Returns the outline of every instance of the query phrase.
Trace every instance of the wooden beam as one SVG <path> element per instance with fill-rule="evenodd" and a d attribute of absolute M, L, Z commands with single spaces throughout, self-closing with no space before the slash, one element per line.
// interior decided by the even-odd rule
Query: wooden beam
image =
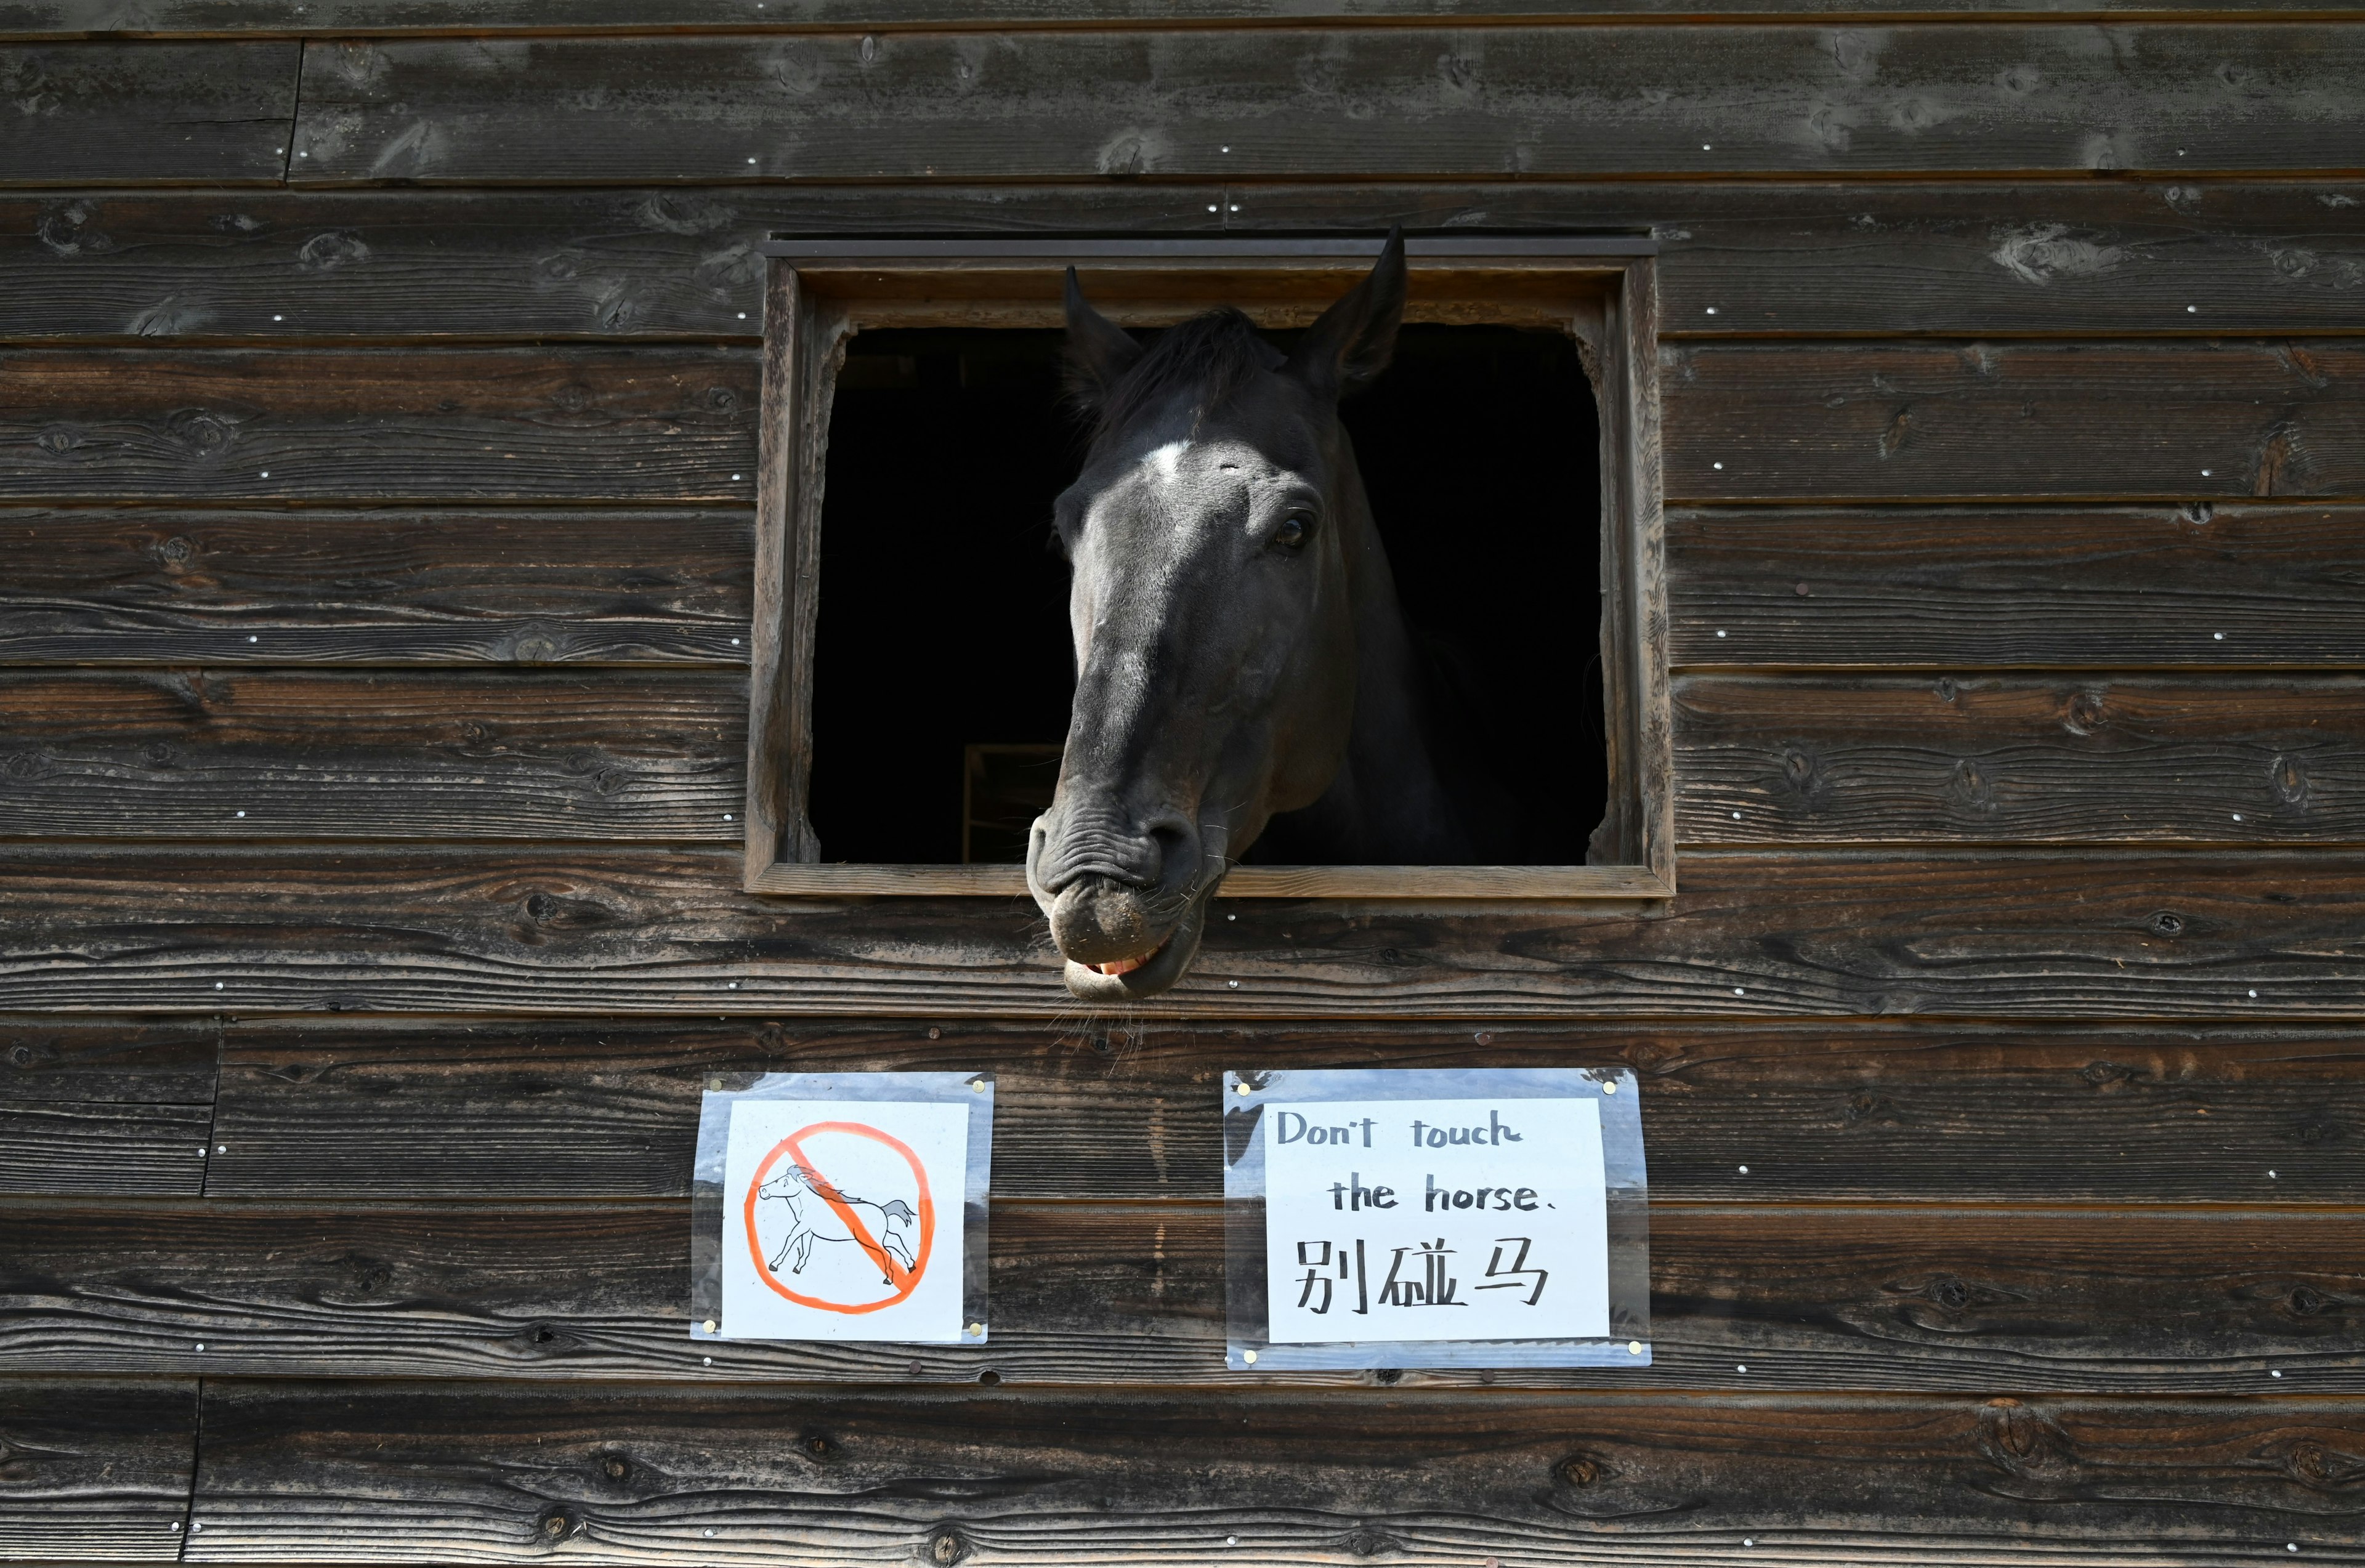
<path fill-rule="evenodd" d="M 0 803 L 0 834 L 32 838 L 196 838 L 737 840 L 745 752 L 745 688 L 737 673 L 700 671 L 308 672 L 185 669 L 163 672 L 0 672 L 0 726 L 15 746 L 11 785 Z"/>
<path fill-rule="evenodd" d="M 951 185 L 596 188 L 562 192 L 423 189 L 0 194 L 0 337 L 18 342 L 260 342 L 754 339 L 763 319 L 759 244 L 772 233 L 1250 235 L 1317 228 L 1345 233 L 1610 229 L 1654 235 L 1666 336 L 2348 333 L 2365 263 L 2365 233 L 2346 218 L 2365 197 L 2358 181 L 2176 183 L 2167 179 L 1813 183 L 1621 181 L 1514 183 Z"/>
<path fill-rule="evenodd" d="M 0 6 L 0 31 L 30 37 L 285 35 L 331 38 L 499 34 L 639 35 L 763 30 L 865 33 L 941 28 L 1014 30 L 1092 27 L 1336 24 L 1367 26 L 1449 20 L 1463 27 L 1584 22 L 1604 17 L 1847 14 L 1945 15 L 1994 10 L 1991 0 L 1720 0 L 1712 6 L 1690 0 L 1014 0 L 974 6 L 960 0 L 774 0 L 762 17 L 733 0 L 679 0 L 661 6 L 645 0 L 10 0 Z M 2147 18 L 2180 15 L 2342 12 L 2346 0 L 2240 0 L 2234 5 L 2146 4 L 2139 13 Z"/>
<path fill-rule="evenodd" d="M 2365 167 L 2365 124 L 2352 114 L 2365 42 L 2342 25 L 2060 28 L 2013 22 L 1851 28 L 1746 24 L 1664 27 L 1186 30 L 353 42 L 308 45 L 293 179 L 321 184 L 952 179 L 1664 174 L 2158 171 L 2174 174 Z"/>
<path fill-rule="evenodd" d="M 21 508 L 0 510 L 0 666 L 87 666 L 745 665 L 750 526 L 745 511 L 474 509 L 420 511 L 246 510 L 167 506 L 115 510 Z"/>
<path fill-rule="evenodd" d="M 1667 495 L 1693 501 L 2086 498 L 2207 502 L 2232 498 L 2365 497 L 2365 342 L 2319 338 L 2312 341 L 2048 344 L 1683 345 L 1664 349 Z"/>
<path fill-rule="evenodd" d="M 8 117 L 8 134 L 0 140 L 0 185 L 26 186 L 216 185 L 278 185 L 284 178 L 296 114 L 300 44 L 278 41 L 0 44 L 0 87 Z M 10 25 L 0 8 L 0 33 L 22 30 Z"/>
<path fill-rule="evenodd" d="M 803 1391 L 500 1388 L 468 1384 L 223 1384 L 206 1391 L 207 1464 L 195 1506 L 211 1555 L 290 1559 L 543 1561 L 554 1546 L 665 1562 L 841 1562 L 858 1558 L 1106 1561 L 1144 1551 L 1301 1563 L 1384 1555 L 1427 1562 L 1698 1562 L 1770 1554 L 1819 1562 L 2124 1562 L 2130 1555 L 2190 1560 L 2301 1545 L 2307 1560 L 2354 1562 L 2355 1509 L 2340 1487 L 2364 1441 L 2365 1408 L 2353 1400 L 2135 1401 L 1972 1396 L 1757 1397 L 1422 1394 L 1376 1388 L 1351 1403 L 1278 1390 L 1214 1401 L 1187 1394 L 1027 1396 L 974 1392 L 857 1395 Z"/>
<path fill-rule="evenodd" d="M 18 1016 L 0 1023 L 0 1193 L 197 1194 L 204 1190 L 216 1084 L 219 1028 L 213 1020 L 79 1021 Z"/>
<path fill-rule="evenodd" d="M 182 1555 L 196 1463 L 196 1382 L 184 1377 L 127 1382 L 6 1377 L 0 1383 L 0 1548 L 12 1561 L 112 1561 L 177 1562 Z"/>
<path fill-rule="evenodd" d="M 2129 852 L 1687 854 L 1682 895 L 1661 913 L 1618 907 L 1223 901 L 1194 973 L 1148 1015 L 1412 1017 L 1500 1014 L 1751 1017 L 1915 1013 L 2026 1018 L 2365 1016 L 2365 960 L 2352 940 L 2365 868 L 2349 851 Z M 17 844 L 0 857 L 0 1005 L 62 1010 L 686 1012 L 1063 1017 L 1071 1010 L 1030 907 L 954 899 L 821 903 L 745 895 L 734 851 L 650 848 L 519 849 L 68 847 Z"/>
<path fill-rule="evenodd" d="M 1452 1064 L 1624 1068 L 1639 1076 L 1653 1196 L 1667 1201 L 1997 1202 L 2365 1204 L 2365 1166 L 2351 1152 L 2365 1120 L 2365 1032 L 2352 1025 L 1968 1025 L 1925 1022 L 1743 1024 L 1462 1020 L 1452 1022 L 993 1024 L 971 1019 L 768 1021 L 710 1016 L 589 1020 L 301 1018 L 242 1021 L 229 1026 L 208 1193 L 325 1204 L 393 1198 L 619 1199 L 686 1195 L 701 1095 L 713 1074 L 749 1071 L 995 1070 L 1000 1082 L 993 1169 L 997 1199 L 1216 1202 L 1221 1196 L 1220 1075 L 1227 1068 L 1429 1068 Z"/>
<path fill-rule="evenodd" d="M 2365 542 L 2365 510 L 2352 504 L 2190 503 L 2133 508 L 2016 508 L 1693 509 L 1669 518 L 1670 641 L 1679 667 L 1914 667 L 1949 672 L 2021 666 L 2107 673 L 2152 667 L 2349 668 L 2365 662 L 2365 604 L 2354 590 L 2351 567 Z"/>
<path fill-rule="evenodd" d="M 2267 844 L 2365 840 L 2365 685 L 2345 677 L 2258 676 L 2146 679 L 2099 674 L 2079 677 L 1692 676 L 1676 688 L 1679 831 L 1689 843 L 1783 845 L 1895 842 Z"/>
<path fill-rule="evenodd" d="M 1225 1226 L 1220 1204 L 994 1204 L 991 1225 L 991 1342 L 983 1346 L 692 1340 L 688 1331 L 691 1217 L 687 1201 L 616 1205 L 583 1200 L 523 1205 L 482 1202 L 305 1208 L 278 1204 L 0 1204 L 0 1276 L 12 1309 L 0 1325 L 0 1356 L 18 1370 L 152 1373 L 202 1364 L 211 1376 L 761 1379 L 865 1383 L 971 1382 L 986 1372 L 1009 1383 L 1135 1387 L 1368 1384 L 1368 1372 L 1276 1375 L 1225 1371 Z M 2365 1393 L 2365 1350 L 2347 1329 L 2349 1305 L 2365 1294 L 2365 1220 L 2351 1210 L 1866 1206 L 1653 1205 L 1651 1366 L 1406 1375 L 1413 1385 L 1831 1391 L 1989 1390 L 2256 1394 L 2285 1383 L 2315 1395 Z"/>
<path fill-rule="evenodd" d="M 744 350 L 649 348 L 230 353 L 0 350 L 0 498 L 201 501 L 258 499 L 706 501 L 745 505 L 752 498 L 756 403 L 753 356 Z"/>

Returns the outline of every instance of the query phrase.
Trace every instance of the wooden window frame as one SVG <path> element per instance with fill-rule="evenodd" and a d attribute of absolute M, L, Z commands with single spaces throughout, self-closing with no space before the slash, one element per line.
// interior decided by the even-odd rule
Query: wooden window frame
<path fill-rule="evenodd" d="M 812 756 L 812 686 L 823 487 L 832 397 L 850 337 L 869 327 L 1059 327 L 1064 269 L 1076 264 L 1098 309 L 1126 327 L 1165 325 L 1218 304 L 1237 305 L 1262 326 L 1302 326 L 1370 268 L 1377 239 L 776 240 L 761 247 L 768 259 L 751 668 L 745 886 L 749 892 L 802 897 L 904 895 L 1025 896 L 1020 866 L 824 864 L 806 812 Z M 1643 237 L 1564 235 L 1410 238 L 1407 321 L 1555 326 L 1577 338 L 1596 394 L 1601 431 L 1602 648 L 1610 781 L 1606 840 L 1614 862 L 1582 866 L 1239 866 L 1227 874 L 1222 897 L 1374 900 L 1625 900 L 1671 898 L 1676 889 L 1657 372 L 1656 243 Z"/>

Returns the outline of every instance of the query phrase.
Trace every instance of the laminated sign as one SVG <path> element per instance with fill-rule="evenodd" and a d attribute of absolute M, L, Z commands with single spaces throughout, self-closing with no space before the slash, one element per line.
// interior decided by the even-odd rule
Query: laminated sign
<path fill-rule="evenodd" d="M 1227 1081 L 1234 1360 L 1240 1366 L 1647 1364 L 1647 1246 L 1640 1128 L 1631 1078 L 1553 1070 L 1480 1071 L 1235 1074 Z"/>
<path fill-rule="evenodd" d="M 981 1342 L 985 1337 L 982 1260 L 991 1138 L 991 1078 L 981 1074 L 763 1075 L 741 1088 L 709 1092 L 702 1110 L 694 1211 L 693 1336 L 723 1339 Z"/>

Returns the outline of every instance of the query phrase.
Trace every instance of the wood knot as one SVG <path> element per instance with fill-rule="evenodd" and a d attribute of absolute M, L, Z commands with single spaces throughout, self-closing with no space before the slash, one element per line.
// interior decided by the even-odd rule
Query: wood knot
<path fill-rule="evenodd" d="M 602 1455 L 600 1462 L 602 1473 L 611 1480 L 622 1480 L 630 1473 L 630 1464 L 623 1455 L 614 1453 Z"/>
<path fill-rule="evenodd" d="M 2270 789 L 2276 801 L 2284 806 L 2305 806 L 2310 794 L 2308 775 L 2297 758 L 2287 756 L 2277 756 L 2270 767 Z"/>
<path fill-rule="evenodd" d="M 1996 802 L 1996 790 L 1992 780 L 1976 761 L 1967 758 L 1957 761 L 1950 783 L 1951 790 L 1960 803 L 1976 808 L 1992 808 Z"/>
<path fill-rule="evenodd" d="M 2070 1459 L 2072 1446 L 2067 1434 L 2054 1422 L 2013 1398 L 1990 1400 L 1979 1414 L 1979 1446 L 1990 1461 L 2008 1472 L 2020 1473 L 2055 1466 Z"/>
<path fill-rule="evenodd" d="M 801 1446 L 807 1455 L 814 1460 L 825 1459 L 834 1452 L 834 1446 L 826 1435 L 817 1434 L 809 1434 L 802 1441 Z"/>
<path fill-rule="evenodd" d="M 2365 1476 L 2365 1460 L 2311 1439 L 2304 1439 L 2292 1444 L 2285 1455 L 2285 1467 L 2293 1478 L 2311 1487 L 2345 1489 Z"/>
<path fill-rule="evenodd" d="M 1866 1091 L 1857 1091 L 1849 1096 L 1843 1119 L 1844 1125 L 1851 1127 L 1870 1124 L 1897 1124 L 1900 1120 L 1891 1103 L 1887 1099 Z"/>
<path fill-rule="evenodd" d="M 2102 726 L 2106 717 L 2103 693 L 2092 691 L 2082 691 L 2071 696 L 2065 707 L 2063 724 L 2071 734 L 2083 736 Z"/>
<path fill-rule="evenodd" d="M 930 1561 L 938 1565 L 950 1565 L 962 1561 L 969 1553 L 970 1548 L 960 1532 L 953 1527 L 947 1526 L 937 1529 L 929 1539 L 927 1552 Z"/>
<path fill-rule="evenodd" d="M 2345 1125 L 2332 1121 L 2315 1120 L 2301 1124 L 2295 1130 L 2295 1140 L 2303 1146 L 2312 1148 L 2344 1141 L 2348 1134 Z"/>
<path fill-rule="evenodd" d="M 1366 1557 L 1377 1555 L 1390 1550 L 1395 1543 L 1383 1532 L 1363 1529 L 1350 1533 L 1345 1541 L 1346 1548 L 1356 1555 Z"/>
<path fill-rule="evenodd" d="M 2169 911 L 2162 911 L 2152 915 L 2146 923 L 2149 929 L 2159 935 L 2172 937 L 2181 934 L 2187 929 L 2187 922 L 2184 916 Z"/>
<path fill-rule="evenodd" d="M 2099 1088 L 2133 1080 L 2137 1076 L 2136 1070 L 2104 1059 L 2097 1059 L 2080 1070 L 2079 1076 L 2089 1084 Z"/>
<path fill-rule="evenodd" d="M 1593 1455 L 1576 1454 L 1564 1459 L 1555 1469 L 1556 1477 L 1565 1485 L 1580 1488 L 1589 1486 L 1598 1482 L 1607 1472 L 1606 1465 Z"/>
<path fill-rule="evenodd" d="M 548 1542 L 556 1542 L 564 1540 L 574 1528 L 575 1522 L 565 1511 L 555 1509 L 544 1514 L 537 1522 L 536 1529 L 539 1537 Z"/>
<path fill-rule="evenodd" d="M 1376 1383 L 1384 1386 L 1392 1386 L 1399 1383 L 1404 1375 L 1402 1370 L 1395 1368 L 1382 1368 L 1374 1370 L 1373 1378 Z"/>
<path fill-rule="evenodd" d="M 2295 1316 L 2311 1316 L 2320 1315 L 2334 1305 L 2333 1299 L 2311 1286 L 2303 1284 L 2294 1288 L 2288 1298 L 2289 1310 Z"/>
<path fill-rule="evenodd" d="M 36 1058 L 36 1053 L 29 1045 L 19 1044 L 11 1047 L 8 1052 L 8 1058 L 13 1065 L 20 1068 L 30 1067 Z"/>

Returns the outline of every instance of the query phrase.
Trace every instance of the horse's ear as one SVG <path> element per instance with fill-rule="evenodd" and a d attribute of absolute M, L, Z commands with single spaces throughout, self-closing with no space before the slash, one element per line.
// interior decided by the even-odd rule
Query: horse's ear
<path fill-rule="evenodd" d="M 1394 229 L 1372 273 L 1324 313 L 1297 343 L 1283 372 L 1295 375 L 1325 398 L 1334 398 L 1365 386 L 1387 367 L 1401 323 L 1406 294 L 1406 263 L 1401 229 Z"/>
<path fill-rule="evenodd" d="M 1064 296 L 1066 321 L 1065 354 L 1069 389 L 1077 401 L 1088 409 L 1098 410 L 1120 379 L 1138 362 L 1145 351 L 1132 336 L 1100 314 L 1084 297 L 1074 267 L 1067 269 Z"/>

